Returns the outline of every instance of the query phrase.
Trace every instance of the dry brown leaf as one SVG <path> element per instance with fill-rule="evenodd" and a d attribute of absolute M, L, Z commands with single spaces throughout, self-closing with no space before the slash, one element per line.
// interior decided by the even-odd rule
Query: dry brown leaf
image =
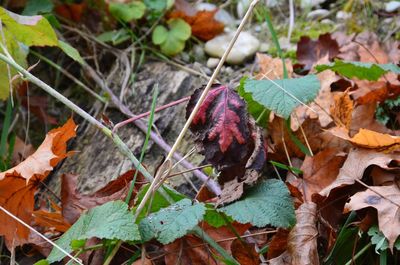
<path fill-rule="evenodd" d="M 271 80 L 279 79 L 283 79 L 284 75 L 283 68 L 283 64 L 282 59 L 278 58 L 274 58 L 266 54 L 258 53 L 256 55 L 259 69 L 259 73 L 257 74 L 255 78 L 258 79 L 273 79 Z M 290 60 L 285 60 L 287 72 L 288 72 L 288 76 L 291 76 L 293 72 L 293 67 Z"/>
<path fill-rule="evenodd" d="M 382 124 L 376 121 L 375 116 L 376 107 L 376 103 L 370 103 L 372 104 L 360 105 L 355 107 L 353 112 L 352 115 L 352 119 L 350 129 L 350 136 L 352 136 L 358 132 L 361 128 L 367 129 L 378 132 L 383 133 L 393 133 L 392 131 L 387 128 Z"/>
<path fill-rule="evenodd" d="M 129 184 L 134 176 L 134 170 L 130 170 L 108 183 L 102 188 L 90 195 L 80 194 L 77 190 L 77 184 L 78 176 L 71 174 L 64 174 L 62 177 L 61 191 L 62 211 L 63 217 L 70 223 L 74 223 L 79 217 L 83 211 L 113 200 L 122 199 L 126 196 L 129 189 Z M 132 200 L 134 199 L 137 192 L 144 183 L 144 177 L 139 173 L 137 177 Z"/>
<path fill-rule="evenodd" d="M 269 244 L 267 255 L 267 256 L 269 260 L 278 257 L 284 253 L 287 249 L 287 243 L 289 232 L 289 230 L 279 228 L 277 232 L 272 238 Z"/>
<path fill-rule="evenodd" d="M 339 125 L 344 125 L 346 129 L 350 129 L 351 122 L 353 109 L 353 102 L 349 95 L 347 91 L 345 92 L 339 92 L 334 95 L 334 104 L 331 106 L 330 111 L 331 115 L 336 119 L 335 122 L 339 121 L 342 124 L 336 124 Z"/>
<path fill-rule="evenodd" d="M 182 238 L 176 240 L 172 243 L 165 245 L 164 249 L 167 253 L 165 256 L 165 261 L 166 265 L 175 265 L 179 264 L 186 265 L 219 265 L 226 264 L 221 260 L 217 260 L 213 257 L 216 255 L 218 256 L 217 252 L 207 245 L 205 244 L 203 240 L 193 235 L 187 235 Z M 225 241 L 224 239 L 233 238 L 236 236 L 229 227 L 225 226 L 218 228 L 214 228 L 203 222 L 199 226 L 203 228 L 203 230 L 229 253 L 231 253 L 231 246 L 234 239 Z M 239 235 L 243 235 L 252 225 L 242 224 L 235 222 L 231 224 Z"/>
<path fill-rule="evenodd" d="M 329 132 L 338 137 L 348 141 L 354 145 L 363 148 L 374 149 L 378 151 L 387 153 L 398 150 L 400 147 L 400 136 L 393 136 L 388 134 L 384 134 L 377 132 L 361 128 L 357 134 L 352 137 L 349 136 L 348 132 L 345 128 L 339 127 L 335 127 L 331 129 L 330 128 Z"/>
<path fill-rule="evenodd" d="M 69 154 L 66 151 L 66 142 L 71 138 L 76 136 L 76 124 L 70 118 L 63 126 L 52 130 L 47 134 L 45 139 L 42 144 L 38 147 L 37 151 L 15 167 L 4 172 L 0 173 L 0 205 L 30 225 L 32 219 L 32 213 L 34 209 L 34 195 L 40 182 L 45 179 L 52 169 L 63 159 Z M 23 244 L 28 243 L 29 229 L 9 217 L 0 211 L 0 235 L 4 235 L 7 247 L 10 249 Z"/>
<path fill-rule="evenodd" d="M 336 188 L 340 187 L 354 184 L 356 181 L 361 179 L 367 167 L 374 165 L 378 166 L 384 169 L 390 169 L 389 165 L 393 160 L 398 161 L 400 158 L 400 154 L 386 154 L 377 152 L 373 150 L 361 149 L 352 149 L 347 158 L 339 172 L 336 180 L 327 187 L 322 190 L 319 194 L 323 196 L 328 197 L 331 191 Z"/>
<path fill-rule="evenodd" d="M 400 205 L 400 191 L 396 184 L 391 186 L 372 186 L 365 191 L 356 193 L 345 206 L 345 212 L 371 207 L 376 208 L 378 215 L 379 228 L 388 240 L 390 249 L 392 250 L 395 242 L 400 233 L 400 213 L 399 209 Z"/>
<path fill-rule="evenodd" d="M 242 240 L 236 239 L 232 242 L 231 248 L 232 256 L 242 265 L 260 265 L 259 256 L 255 248 L 255 244 L 250 244 Z"/>
<path fill-rule="evenodd" d="M 336 149 L 330 148 L 323 150 L 314 156 L 310 157 L 306 157 L 301 168 L 303 172 L 303 178 L 299 179 L 289 180 L 290 183 L 298 188 L 303 194 L 307 201 L 311 201 L 312 194 L 320 192 L 323 189 L 328 186 L 334 181 L 335 181 L 341 167 L 345 159 L 345 154 Z"/>
<path fill-rule="evenodd" d="M 288 252 L 291 254 L 292 264 L 301 265 L 319 265 L 319 259 L 317 247 L 317 241 L 318 231 L 316 226 L 317 218 L 317 205 L 312 202 L 302 204 L 296 211 L 295 210 L 297 223 L 290 232 L 288 239 Z"/>
<path fill-rule="evenodd" d="M 14 166 L 18 165 L 20 163 L 35 152 L 35 148 L 30 144 L 26 144 L 22 139 L 17 136 L 15 140 L 11 164 Z"/>

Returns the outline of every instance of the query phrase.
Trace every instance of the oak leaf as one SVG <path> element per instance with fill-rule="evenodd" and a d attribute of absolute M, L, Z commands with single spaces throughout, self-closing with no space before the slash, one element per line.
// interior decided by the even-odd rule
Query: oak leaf
<path fill-rule="evenodd" d="M 345 213 L 350 211 L 357 210 L 369 207 L 372 207 L 376 209 L 378 213 L 379 228 L 388 240 L 390 249 L 392 250 L 395 242 L 400 233 L 400 214 L 399 210 L 400 204 L 400 191 L 397 185 L 392 185 L 390 186 L 371 186 L 368 190 L 357 193 L 351 197 L 349 202 L 345 206 Z"/>
<path fill-rule="evenodd" d="M 72 119 L 69 119 L 63 126 L 50 131 L 43 142 L 34 153 L 18 165 L 4 172 L 0 173 L 0 205 L 28 224 L 32 222 L 32 213 L 34 209 L 34 195 L 40 182 L 44 180 L 55 166 L 70 153 L 66 153 L 66 142 L 71 138 L 76 136 L 76 125 Z M 12 219 L 4 213 L 0 211 L 0 235 L 4 235 L 7 247 L 10 249 L 23 244 L 28 243 L 29 229 Z"/>
<path fill-rule="evenodd" d="M 381 167 L 383 169 L 391 169 L 390 164 L 393 161 L 400 161 L 400 154 L 394 154 L 396 153 L 388 154 L 380 153 L 373 150 L 361 149 L 352 149 L 349 154 L 347 158 L 343 165 L 340 169 L 336 180 L 328 186 L 318 193 L 323 196 L 328 197 L 330 193 L 333 189 L 345 186 L 354 184 L 358 180 L 360 180 L 363 176 L 364 172 L 369 166 L 374 165 Z"/>

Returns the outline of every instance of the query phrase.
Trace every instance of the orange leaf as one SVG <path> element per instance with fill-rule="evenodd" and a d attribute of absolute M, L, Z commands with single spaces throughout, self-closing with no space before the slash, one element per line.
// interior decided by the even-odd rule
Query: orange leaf
<path fill-rule="evenodd" d="M 342 124 L 338 124 L 340 125 L 344 125 L 348 130 L 350 128 L 351 120 L 352 119 L 353 103 L 347 91 L 343 93 L 334 94 L 334 103 L 331 107 L 330 111 L 332 116 L 336 119 Z"/>
<path fill-rule="evenodd" d="M 224 28 L 224 24 L 215 20 L 214 16 L 217 10 L 212 11 L 198 11 L 193 17 L 181 11 L 174 11 L 169 14 L 169 18 L 182 18 L 191 26 L 193 35 L 205 41 L 213 38 L 217 35 L 223 32 Z"/>
<path fill-rule="evenodd" d="M 32 213 L 34 209 L 34 195 L 40 182 L 46 178 L 51 171 L 61 160 L 67 156 L 66 149 L 66 141 L 75 136 L 76 125 L 71 118 L 66 124 L 59 128 L 51 130 L 47 135 L 42 144 L 38 147 L 37 151 L 17 166 L 4 172 L 0 173 L 0 205 L 27 223 L 31 225 L 32 217 Z M 29 230 L 19 223 L 2 212 L 0 212 L 0 235 L 4 235 L 7 247 L 10 249 L 28 242 Z"/>
<path fill-rule="evenodd" d="M 358 133 L 351 138 L 350 137 L 347 130 L 343 128 L 336 127 L 329 130 L 332 134 L 338 137 L 348 141 L 357 146 L 370 149 L 373 149 L 387 153 L 400 149 L 400 136 L 394 136 L 373 131 L 366 129 L 361 128 Z"/>

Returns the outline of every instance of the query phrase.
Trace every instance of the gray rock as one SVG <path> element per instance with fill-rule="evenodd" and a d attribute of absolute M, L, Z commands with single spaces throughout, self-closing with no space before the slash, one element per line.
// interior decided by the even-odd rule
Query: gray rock
<path fill-rule="evenodd" d="M 327 16 L 329 13 L 329 11 L 325 9 L 316 9 L 318 10 L 314 10 L 308 13 L 307 16 L 308 19 L 317 19 Z"/>
<path fill-rule="evenodd" d="M 338 11 L 336 15 L 336 19 L 339 20 L 347 20 L 351 18 L 352 14 L 347 12 L 342 11 Z"/>
<path fill-rule="evenodd" d="M 398 10 L 399 8 L 400 10 L 400 1 L 391 1 L 385 4 L 385 11 L 388 12 L 394 12 Z"/>
<path fill-rule="evenodd" d="M 236 42 L 227 58 L 226 62 L 232 64 L 240 64 L 246 59 L 254 55 L 259 48 L 260 44 L 259 40 L 248 32 L 242 32 L 239 36 Z M 234 35 L 234 32 L 229 32 L 218 36 L 213 39 L 209 41 L 205 44 L 205 52 L 213 57 L 217 57 L 221 58 L 223 54 L 227 48 L 230 42 Z"/>
<path fill-rule="evenodd" d="M 208 68 L 213 69 L 218 65 L 220 59 L 218 58 L 212 58 L 212 57 L 208 59 L 206 64 Z"/>

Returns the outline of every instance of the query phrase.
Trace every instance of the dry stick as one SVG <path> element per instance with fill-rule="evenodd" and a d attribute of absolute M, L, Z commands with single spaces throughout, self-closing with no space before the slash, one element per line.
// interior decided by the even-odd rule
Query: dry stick
<path fill-rule="evenodd" d="M 143 118 L 150 115 L 152 113 L 149 111 L 138 115 L 118 123 L 114 126 L 113 131 L 114 132 L 119 129 L 119 128 L 124 126 L 135 121 Z M 160 111 L 179 104 L 188 101 L 190 98 L 190 96 L 183 98 L 164 105 L 157 108 L 156 108 L 154 112 L 158 112 Z"/>
<path fill-rule="evenodd" d="M 22 76 L 42 89 L 52 96 L 60 101 L 69 108 L 102 131 L 107 137 L 111 138 L 116 146 L 123 155 L 127 156 L 136 168 L 138 170 L 142 173 L 144 177 L 150 181 L 154 180 L 153 176 L 145 169 L 127 146 L 119 137 L 97 120 L 78 106 L 41 80 L 30 73 L 14 61 L 11 56 L 8 57 L 0 53 L 0 60 L 1 60 L 15 68 Z M 200 227 L 196 226 L 192 231 L 196 234 L 210 245 L 226 259 L 235 264 L 238 264 L 230 255 L 207 234 Z M 164 189 L 162 189 L 158 192 L 170 203 L 174 203 L 173 199 L 166 193 Z"/>
<path fill-rule="evenodd" d="M 121 112 L 127 116 L 131 117 L 135 116 L 126 105 L 123 104 L 115 95 L 112 91 L 103 81 L 93 68 L 86 64 L 83 65 L 84 69 L 101 88 L 109 94 L 113 103 L 118 107 Z M 221 194 L 221 190 L 218 184 L 207 176 L 201 170 L 196 170 L 192 173 L 198 178 L 203 181 L 207 181 L 207 186 L 217 195 Z M 152 131 L 150 134 L 151 139 L 161 148 L 165 150 L 166 152 L 170 152 L 171 148 L 159 135 Z M 140 130 L 146 133 L 147 131 L 147 126 L 141 120 L 137 120 L 133 122 Z M 182 160 L 181 164 L 186 168 L 190 169 L 196 167 L 186 160 Z M 175 152 L 174 157 L 178 161 L 182 159 L 181 155 Z"/>
<path fill-rule="evenodd" d="M 43 235 L 37 231 L 32 227 L 16 216 L 10 212 L 6 209 L 1 206 L 0 205 L 0 210 L 1 210 L 9 216 L 27 228 L 38 235 L 41 238 L 59 250 L 64 254 L 70 258 L 72 260 L 73 260 L 79 264 L 83 265 L 82 261 L 76 258 L 63 249 L 59 246 Z"/>
<path fill-rule="evenodd" d="M 138 213 L 142 210 L 154 191 L 154 188 L 162 183 L 164 177 L 168 176 L 170 172 L 171 168 L 168 164 L 171 164 L 171 159 L 193 120 L 212 85 L 219 72 L 243 28 L 251 14 L 255 6 L 260 0 L 253 0 L 250 5 L 246 13 L 228 46 L 206 86 L 194 108 L 180 133 L 161 167 L 139 205 L 137 209 Z M 160 169 L 165 169 L 164 172 Z"/>

